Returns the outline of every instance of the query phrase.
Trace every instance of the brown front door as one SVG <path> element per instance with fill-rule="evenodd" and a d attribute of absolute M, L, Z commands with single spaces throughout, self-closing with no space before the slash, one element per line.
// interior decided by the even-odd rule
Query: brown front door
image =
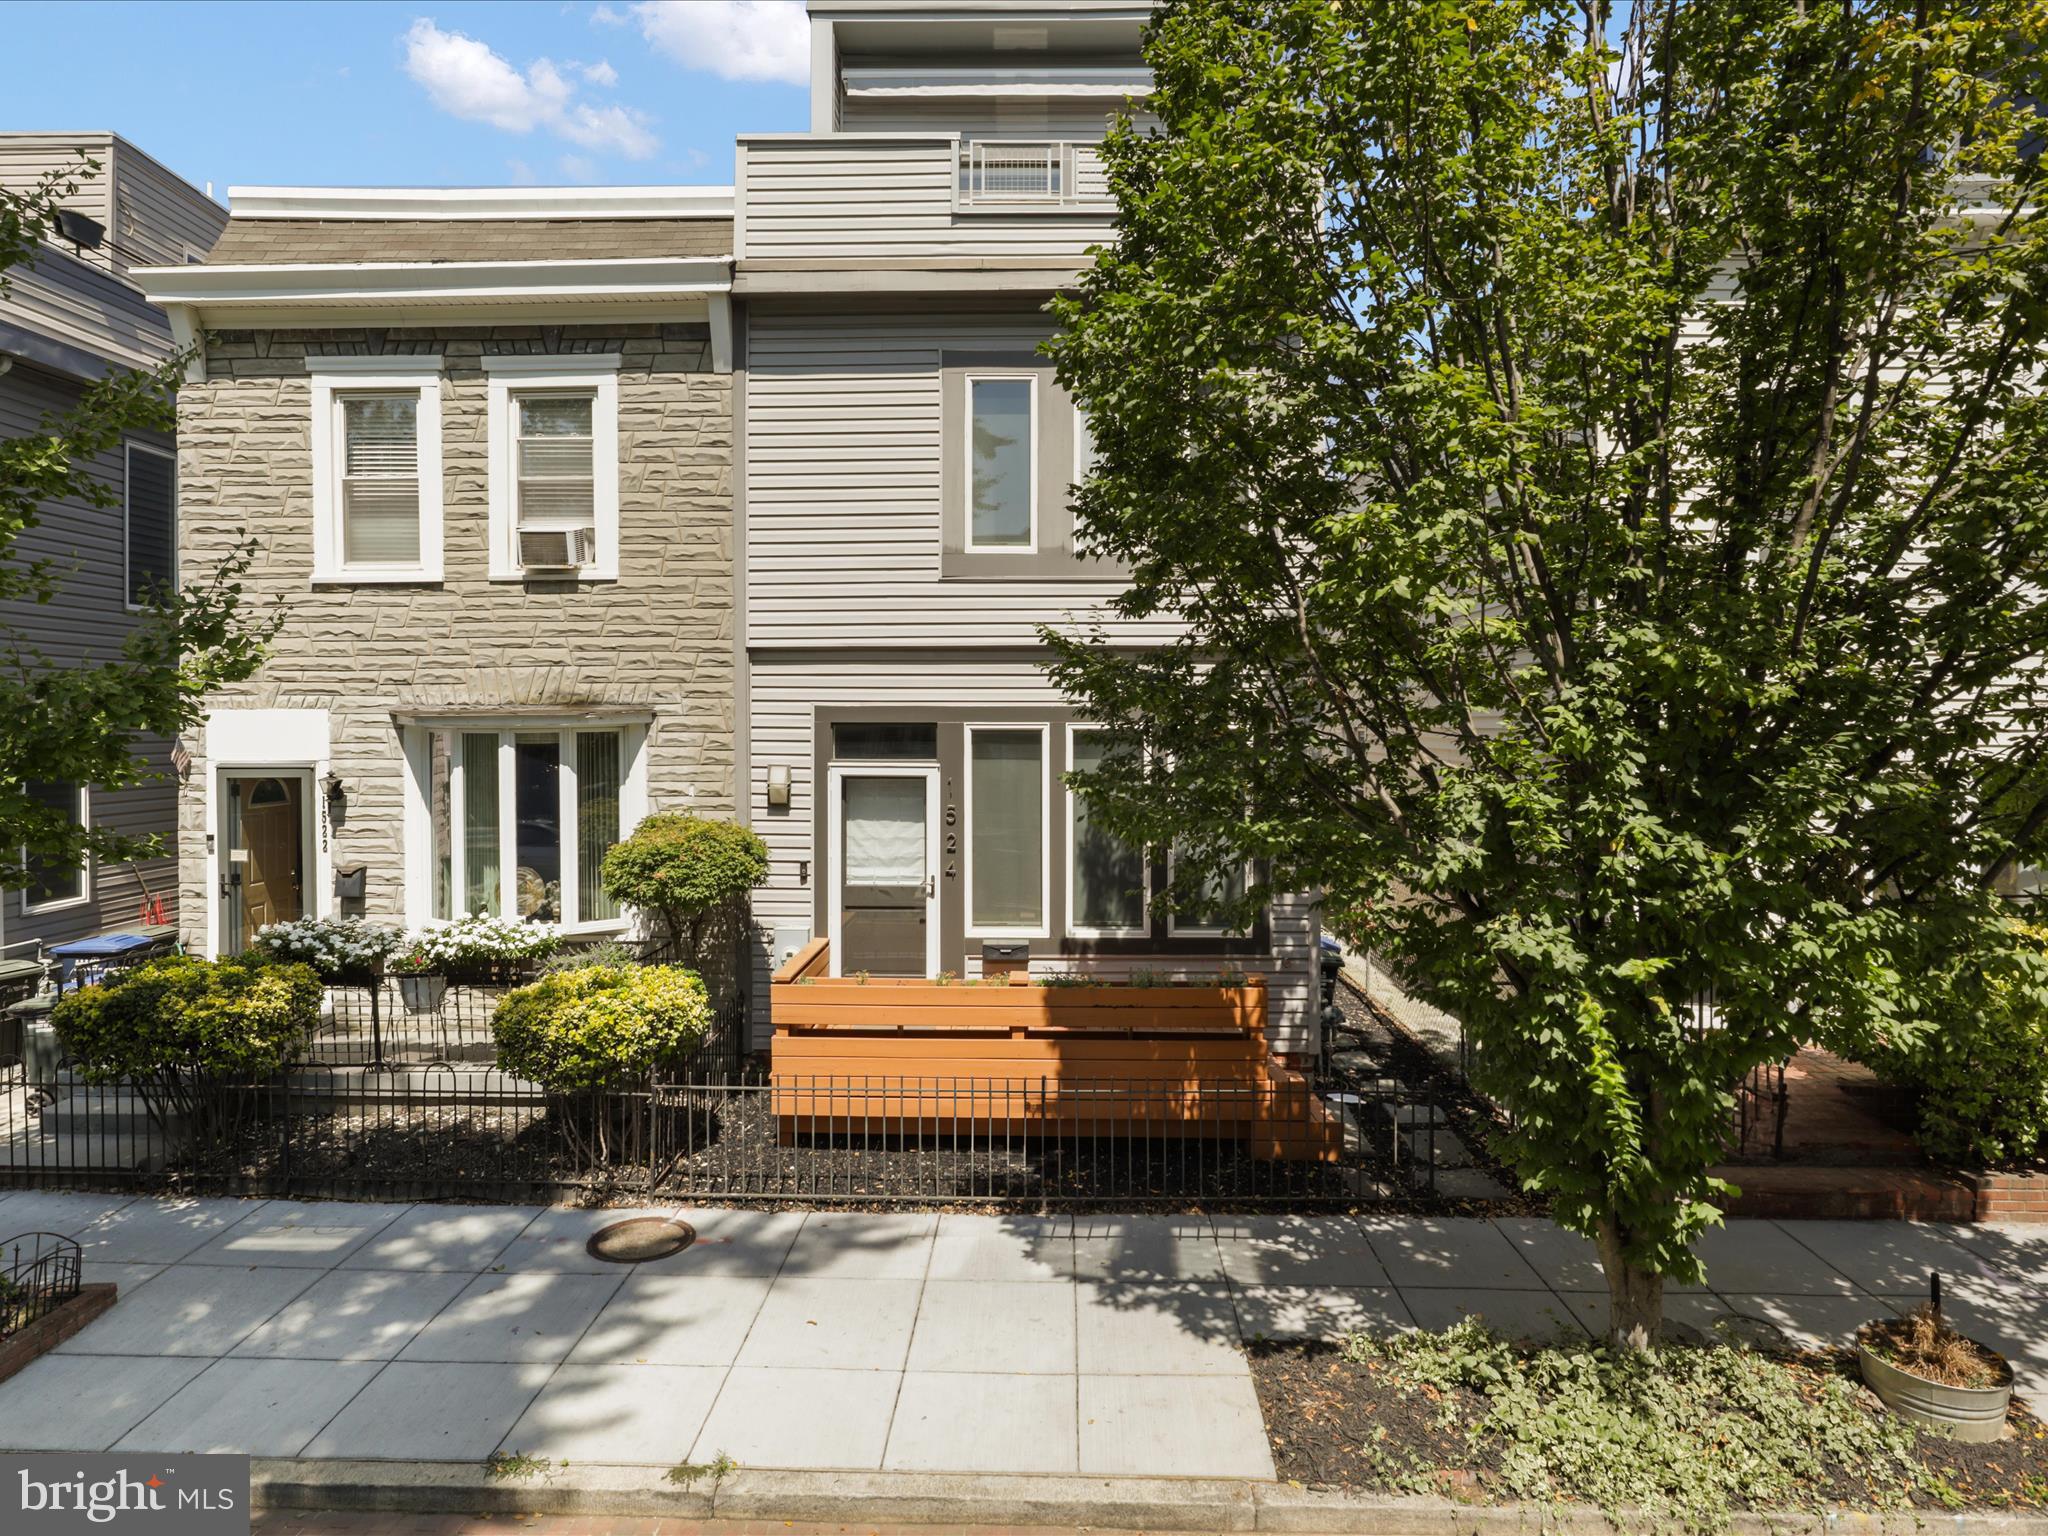
<path fill-rule="evenodd" d="M 305 784 L 298 776 L 275 776 L 229 776 L 225 781 L 221 893 L 224 900 L 223 948 L 236 954 L 250 946 L 257 931 L 266 924 L 296 919 L 305 913 Z"/>

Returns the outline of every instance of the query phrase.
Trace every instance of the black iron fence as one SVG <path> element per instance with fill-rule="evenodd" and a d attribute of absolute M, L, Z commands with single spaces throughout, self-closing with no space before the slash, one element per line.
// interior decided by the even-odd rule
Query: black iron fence
<path fill-rule="evenodd" d="M 0 1340 L 16 1334 L 79 1294 L 82 1270 L 80 1246 L 74 1241 L 51 1232 L 30 1232 L 0 1241 Z"/>
<path fill-rule="evenodd" d="M 444 1062 L 378 1070 L 323 1064 L 300 1066 L 260 1083 L 218 1085 L 202 1120 L 172 1116 L 127 1085 L 91 1085 L 67 1074 L 25 1088 L 38 1101 L 0 1143 L 0 1184 L 110 1186 L 286 1196 L 537 1201 L 609 1197 L 729 1203 L 1175 1207 L 1229 1205 L 1311 1207 L 1430 1196 L 1436 1187 L 1429 1101 L 1400 1088 L 1320 1098 L 1295 1085 L 1163 1085 L 1155 1081 L 1009 1081 L 951 1077 L 767 1077 L 705 1064 L 679 1075 L 574 1098 L 553 1097 L 487 1063 Z"/>

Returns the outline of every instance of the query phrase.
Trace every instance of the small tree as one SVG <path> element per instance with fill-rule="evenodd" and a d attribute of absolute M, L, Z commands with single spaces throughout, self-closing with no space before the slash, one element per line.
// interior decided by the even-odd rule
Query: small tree
<path fill-rule="evenodd" d="M 206 1146 L 224 1140 L 235 1125 L 242 1088 L 265 1081 L 290 1061 L 317 1027 L 323 991 L 311 968 L 249 954 L 210 961 L 176 955 L 145 963 L 114 978 L 64 995 L 53 1010 L 52 1022 L 73 1066 L 88 1083 L 130 1085 L 169 1144 Z"/>
<path fill-rule="evenodd" d="M 1048 632 L 1064 691 L 1135 747 L 1080 780 L 1105 824 L 1132 842 L 1177 845 L 1177 886 L 1259 856 L 1277 888 L 1322 888 L 1334 930 L 1387 953 L 1480 1044 L 1478 1084 L 1514 1112 L 1507 1154 L 1562 1221 L 1599 1242 L 1618 1343 L 1646 1346 L 1659 1330 L 1663 1277 L 1700 1275 L 1691 1245 L 1729 1189 L 1711 1176 L 1743 1076 L 1810 1039 L 1910 1041 L 1931 1016 L 1910 981 L 2011 941 L 1994 887 L 2048 829 L 2048 605 L 2048 229 L 2038 199 L 2043 60 L 2033 3 L 1811 6 L 1798 0 L 1350 5 L 1321 0 L 1181 0 L 1149 33 L 1158 134 L 1122 129 L 1104 147 L 1120 233 L 1059 311 L 1058 375 L 1089 413 L 1099 459 L 1076 501 L 1081 535 L 1132 575 L 1121 616 L 1178 625 L 1173 643 L 1141 652 L 1086 633 Z"/>
<path fill-rule="evenodd" d="M 600 873 L 607 895 L 639 911 L 648 921 L 665 957 L 697 969 L 721 998 L 736 983 L 738 950 L 751 892 L 767 875 L 767 847 L 756 834 L 733 823 L 682 813 L 658 813 L 645 818 L 632 834 L 607 852 Z"/>
<path fill-rule="evenodd" d="M 681 1066 L 708 1034 L 714 1013 L 702 979 L 681 967 L 594 965 L 551 972 L 505 996 L 492 1018 L 500 1070 L 540 1085 L 555 1102 L 557 1121 L 585 1164 L 602 1165 L 616 1155 L 638 1162 L 646 1150 L 646 1132 L 652 1115 L 651 1092 L 655 1073 Z"/>
<path fill-rule="evenodd" d="M 27 860 L 0 860 L 0 888 L 23 885 L 33 864 L 74 868 L 88 857 L 119 860 L 154 855 L 159 839 L 133 836 L 102 824 L 85 829 L 28 792 L 30 781 L 66 781 L 119 789 L 141 782 L 153 772 L 138 752 L 139 737 L 170 737 L 197 720 L 210 690 L 254 675 L 275 620 L 250 625 L 242 613 L 242 582 L 253 546 L 243 545 L 223 564 L 175 592 L 164 588 L 146 595 L 138 623 L 119 648 L 97 648 L 79 665 L 58 665 L 37 650 L 16 622 L 0 626 L 0 847 L 25 850 Z M 174 431 L 174 391 L 183 356 L 151 371 L 116 370 L 86 389 L 79 406 L 28 435 L 0 440 L 0 605 L 49 605 L 69 573 L 60 561 L 16 559 L 13 552 L 24 532 L 38 526 L 43 504 L 72 500 L 118 515 L 122 496 L 93 473 L 93 462 L 137 430 Z M 59 207 L 101 166 L 88 158 L 75 170 L 52 171 L 25 190 L 0 189 L 0 295 L 7 293 L 9 269 L 36 261 Z"/>

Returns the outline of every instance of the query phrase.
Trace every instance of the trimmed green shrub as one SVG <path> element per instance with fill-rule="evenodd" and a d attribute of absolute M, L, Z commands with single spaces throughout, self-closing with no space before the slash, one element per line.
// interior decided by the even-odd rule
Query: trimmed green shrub
<path fill-rule="evenodd" d="M 641 912 L 671 957 L 698 970 L 715 993 L 723 997 L 737 976 L 737 948 L 751 890 L 767 876 L 767 845 L 753 832 L 734 823 L 682 813 L 659 813 L 645 818 L 631 835 L 606 852 L 600 874 L 608 896 Z"/>
<path fill-rule="evenodd" d="M 209 961 L 183 956 L 161 958 L 62 997 L 55 1006 L 51 1020 L 76 1071 L 89 1082 L 129 1082 L 164 1135 L 177 1142 L 219 1134 L 237 1098 L 226 1089 L 267 1079 L 290 1061 L 317 1025 L 323 989 L 319 977 L 306 965 L 276 961 L 254 953 Z"/>
<path fill-rule="evenodd" d="M 1864 1053 L 1865 1062 L 1882 1075 L 1913 1090 L 1918 1110 L 1917 1135 L 1923 1150 L 1938 1160 L 1968 1166 L 2025 1164 L 2048 1157 L 2048 926 L 2014 923 L 2010 948 L 1989 956 L 1974 957 L 1940 988 L 1933 1027 L 1915 1033 L 1906 1045 Z"/>
<path fill-rule="evenodd" d="M 712 1008 L 702 979 L 684 968 L 669 966 L 626 967 L 601 965 L 550 973 L 505 995 L 492 1019 L 500 1069 L 536 1083 L 552 1095 L 573 1096 L 640 1084 L 657 1070 L 680 1065 L 704 1038 L 712 1022 Z"/>

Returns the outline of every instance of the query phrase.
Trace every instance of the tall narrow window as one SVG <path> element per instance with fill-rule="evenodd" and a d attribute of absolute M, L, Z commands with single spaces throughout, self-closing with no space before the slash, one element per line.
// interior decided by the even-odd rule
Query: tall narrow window
<path fill-rule="evenodd" d="M 517 397 L 517 472 L 518 523 L 521 529 L 589 528 L 594 524 L 593 433 L 593 398 L 589 395 L 548 395 L 522 394 Z"/>
<path fill-rule="evenodd" d="M 1035 468 L 1034 378 L 1027 377 L 988 377 L 968 379 L 968 475 L 970 504 L 968 538 L 969 548 L 1028 550 L 1034 546 Z"/>
<path fill-rule="evenodd" d="M 351 566 L 415 566 L 421 560 L 420 487 L 418 443 L 419 394 L 415 393 L 346 395 L 339 397 L 343 439 L 341 497 L 343 558 Z"/>
<path fill-rule="evenodd" d="M 1181 934 L 1226 936 L 1238 932 L 1224 926 L 1223 911 L 1242 898 L 1247 888 L 1247 872 L 1243 865 L 1208 875 L 1202 883 L 1197 899 L 1189 909 L 1174 913 L 1171 925 L 1173 931 Z"/>
<path fill-rule="evenodd" d="M 1096 821 L 1086 798 L 1070 789 L 1068 793 L 1070 844 L 1070 930 L 1081 935 L 1142 935 L 1147 929 L 1147 860 L 1143 849 L 1123 841 Z M 1102 764 L 1114 741 L 1107 731 L 1077 728 L 1071 734 L 1071 768 L 1077 772 L 1091 772 Z"/>
<path fill-rule="evenodd" d="M 558 732 L 518 733 L 514 739 L 514 773 L 516 826 L 515 909 L 518 917 L 539 922 L 557 922 L 562 919 L 561 750 Z"/>
<path fill-rule="evenodd" d="M 969 727 L 969 802 L 970 930 L 986 934 L 1042 932 L 1045 921 L 1046 824 L 1045 732 L 1039 728 Z"/>
<path fill-rule="evenodd" d="M 604 855 L 620 839 L 621 751 L 617 732 L 582 732 L 576 737 L 577 845 L 579 906 L 578 919 L 584 923 L 614 920 L 620 915 L 617 902 L 603 890 L 601 868 Z"/>
<path fill-rule="evenodd" d="M 463 783 L 463 912 L 498 914 L 501 910 L 501 890 L 498 740 L 497 732 L 465 733 L 460 736 Z"/>
<path fill-rule="evenodd" d="M 141 444 L 129 443 L 126 452 L 125 538 L 126 600 L 130 607 L 140 607 L 175 586 L 175 460 L 171 454 Z"/>
<path fill-rule="evenodd" d="M 27 882 L 23 900 L 28 908 L 68 904 L 83 901 L 86 895 L 84 865 L 60 863 L 29 854 L 25 859 Z M 71 781 L 28 780 L 23 786 L 27 796 L 42 807 L 55 813 L 74 827 L 85 826 L 85 798 L 81 786 Z"/>
<path fill-rule="evenodd" d="M 431 916 L 441 921 L 454 917 L 452 888 L 454 829 L 452 740 L 449 732 L 437 730 L 428 733 L 425 792 L 430 840 L 429 875 L 431 882 Z"/>

